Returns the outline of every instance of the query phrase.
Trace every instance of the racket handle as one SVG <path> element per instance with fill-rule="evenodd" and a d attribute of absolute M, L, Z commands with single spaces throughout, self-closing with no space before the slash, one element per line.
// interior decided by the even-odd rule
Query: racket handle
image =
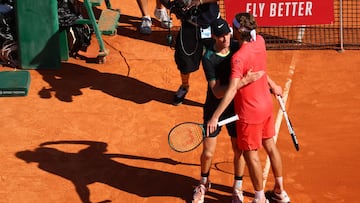
<path fill-rule="evenodd" d="M 291 123 L 289 118 L 288 117 L 283 100 L 282 100 L 281 96 L 277 95 L 276 98 L 278 99 L 280 107 L 283 113 L 283 115 L 287 124 L 288 130 L 292 138 L 292 140 L 297 151 L 299 151 L 299 145 L 294 131 Z"/>
<path fill-rule="evenodd" d="M 283 101 L 281 97 L 282 96 L 277 95 L 276 98 L 278 99 L 281 110 L 284 112 L 286 111 L 285 108 L 285 106 Z"/>
<path fill-rule="evenodd" d="M 295 134 L 292 134 L 291 136 L 296 150 L 299 151 L 299 145 Z"/>
<path fill-rule="evenodd" d="M 239 120 L 239 119 L 238 115 L 236 115 L 231 117 L 230 117 L 226 119 L 219 121 L 218 124 L 220 126 L 233 122 L 237 120 Z"/>

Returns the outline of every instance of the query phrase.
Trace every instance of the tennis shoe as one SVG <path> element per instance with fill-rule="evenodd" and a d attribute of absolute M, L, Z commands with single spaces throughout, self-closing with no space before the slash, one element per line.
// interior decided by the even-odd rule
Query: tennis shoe
<path fill-rule="evenodd" d="M 244 200 L 243 191 L 238 190 L 234 190 L 232 196 L 232 203 L 243 203 Z"/>
<path fill-rule="evenodd" d="M 283 190 L 279 195 L 279 193 L 275 193 L 273 190 L 270 194 L 271 201 L 272 200 L 278 203 L 289 203 L 290 201 L 290 199 L 287 193 L 285 193 L 287 192 Z"/>
<path fill-rule="evenodd" d="M 142 20 L 140 28 L 140 33 L 145 34 L 149 34 L 147 35 L 151 34 L 152 30 L 151 31 L 152 22 L 150 17 L 146 16 L 142 17 Z"/>
<path fill-rule="evenodd" d="M 266 201 L 262 201 L 258 199 L 254 199 L 251 203 L 269 203 L 269 201 L 266 197 L 265 200 Z"/>
<path fill-rule="evenodd" d="M 160 9 L 155 9 L 154 14 L 154 15 L 157 19 L 161 21 L 161 27 L 165 28 L 167 29 L 172 27 L 172 21 L 169 16 L 167 10 L 164 8 Z"/>
<path fill-rule="evenodd" d="M 194 190 L 194 193 L 192 203 L 204 203 L 205 193 L 210 189 L 211 185 L 210 181 L 208 181 L 205 185 L 200 183 Z"/>
<path fill-rule="evenodd" d="M 188 92 L 188 88 L 182 87 L 184 86 L 180 86 L 178 90 L 174 96 L 173 100 L 173 104 L 177 106 L 178 105 L 180 105 L 183 101 L 185 97 Z"/>

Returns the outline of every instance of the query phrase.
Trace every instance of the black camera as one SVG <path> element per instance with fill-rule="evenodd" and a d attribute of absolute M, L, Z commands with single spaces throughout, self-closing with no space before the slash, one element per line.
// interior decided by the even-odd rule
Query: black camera
<path fill-rule="evenodd" d="M 188 4 L 183 1 L 185 0 L 161 0 L 161 2 L 166 8 L 170 10 L 170 13 L 174 13 L 178 19 L 183 20 L 190 20 L 194 17 L 199 16 L 200 12 L 199 13 L 199 8 L 194 6 L 188 9 L 186 8 Z"/>

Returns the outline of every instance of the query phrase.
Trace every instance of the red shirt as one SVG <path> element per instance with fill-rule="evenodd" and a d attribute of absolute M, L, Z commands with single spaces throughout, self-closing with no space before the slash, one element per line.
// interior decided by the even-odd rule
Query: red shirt
<path fill-rule="evenodd" d="M 235 110 L 239 117 L 240 121 L 251 124 L 257 124 L 262 122 L 271 115 L 273 109 L 273 105 L 272 98 L 270 92 L 266 73 L 260 79 L 241 88 L 237 92 L 234 99 L 235 105 Z M 231 78 L 242 78 L 250 68 L 253 72 L 262 70 L 266 71 L 266 48 L 264 38 L 257 34 L 257 40 L 243 44 L 239 50 L 233 55 L 231 63 L 232 69 Z"/>

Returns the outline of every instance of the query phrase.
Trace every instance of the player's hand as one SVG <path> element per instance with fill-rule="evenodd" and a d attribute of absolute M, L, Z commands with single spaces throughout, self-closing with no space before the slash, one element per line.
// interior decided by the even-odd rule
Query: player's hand
<path fill-rule="evenodd" d="M 274 84 L 276 85 L 273 85 L 269 88 L 271 88 L 271 92 L 276 96 L 281 96 L 282 97 L 283 96 L 282 87 L 278 85 Z"/>
<path fill-rule="evenodd" d="M 246 73 L 245 77 L 244 75 L 246 85 L 255 81 L 261 78 L 265 73 L 266 72 L 261 70 L 261 71 L 252 72 L 252 69 L 251 69 Z"/>
<path fill-rule="evenodd" d="M 208 136 L 216 131 L 218 127 L 218 118 L 212 118 L 207 122 L 206 131 L 206 135 L 208 138 Z"/>

